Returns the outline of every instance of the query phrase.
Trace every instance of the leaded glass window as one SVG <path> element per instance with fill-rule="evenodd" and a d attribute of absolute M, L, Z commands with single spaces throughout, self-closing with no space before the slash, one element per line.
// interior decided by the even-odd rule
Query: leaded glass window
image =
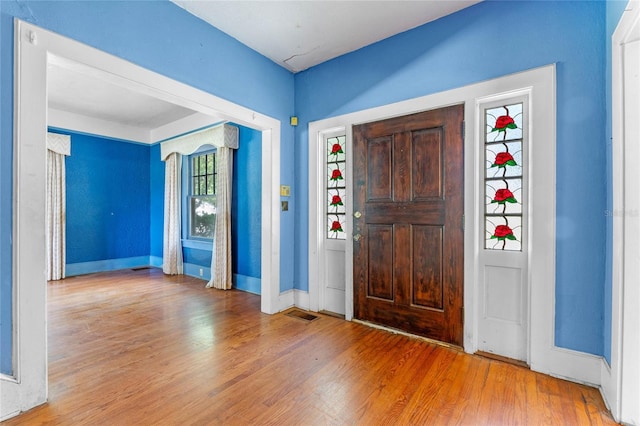
<path fill-rule="evenodd" d="M 344 240 L 346 236 L 345 231 L 345 174 L 346 158 L 345 153 L 346 139 L 345 135 L 326 138 L 326 180 L 327 184 L 326 188 L 326 214 L 327 238 L 334 239 Z"/>
<path fill-rule="evenodd" d="M 522 251 L 523 223 L 523 119 L 523 104 L 522 102 L 484 109 L 485 130 L 484 135 L 485 169 L 485 249 Z"/>
<path fill-rule="evenodd" d="M 216 159 L 215 152 L 191 155 L 190 174 L 189 215 L 189 238 L 213 239 L 215 230 L 216 200 L 215 194 L 216 182 Z"/>

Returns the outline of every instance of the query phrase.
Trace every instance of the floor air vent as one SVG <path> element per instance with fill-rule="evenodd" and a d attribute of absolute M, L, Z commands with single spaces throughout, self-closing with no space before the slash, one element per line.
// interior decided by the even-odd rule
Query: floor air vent
<path fill-rule="evenodd" d="M 289 311 L 285 313 L 285 315 L 302 320 L 308 322 L 314 321 L 315 320 L 319 318 L 318 316 L 302 311 L 294 309 Z"/>

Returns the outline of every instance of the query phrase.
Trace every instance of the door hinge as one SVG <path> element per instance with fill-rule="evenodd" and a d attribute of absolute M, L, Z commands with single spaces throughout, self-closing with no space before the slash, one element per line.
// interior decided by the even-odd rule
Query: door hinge
<path fill-rule="evenodd" d="M 466 135 L 466 122 L 463 120 L 461 124 L 461 128 L 462 138 L 464 139 Z"/>
<path fill-rule="evenodd" d="M 465 228 L 465 216 L 463 213 L 461 221 L 462 229 L 464 232 Z"/>

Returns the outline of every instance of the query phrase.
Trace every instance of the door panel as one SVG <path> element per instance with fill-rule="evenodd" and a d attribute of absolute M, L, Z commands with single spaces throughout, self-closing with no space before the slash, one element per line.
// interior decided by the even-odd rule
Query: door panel
<path fill-rule="evenodd" d="M 325 256 L 325 277 L 323 284 L 321 302 L 319 305 L 320 310 L 331 312 L 342 315 L 345 313 L 345 244 L 344 239 L 340 241 L 332 241 L 326 244 L 324 252 Z"/>
<path fill-rule="evenodd" d="M 367 163 L 371 165 L 368 170 L 367 183 L 367 199 L 370 201 L 392 201 L 392 176 L 390 175 L 392 160 L 392 140 L 388 138 L 372 140 L 367 146 Z"/>
<path fill-rule="evenodd" d="M 463 202 L 462 128 L 463 109 L 461 105 L 355 126 L 353 130 L 354 170 L 354 210 L 362 214 L 354 219 L 354 234 L 361 234 L 362 238 L 354 242 L 354 317 L 462 346 L 463 238 L 462 220 Z"/>
<path fill-rule="evenodd" d="M 383 225 L 372 225 L 369 229 L 368 235 L 370 239 L 369 244 L 370 248 L 368 261 L 369 271 L 368 296 L 393 301 L 394 297 L 393 288 L 393 230 L 391 226 Z"/>
<path fill-rule="evenodd" d="M 444 293 L 442 264 L 443 254 L 443 227 L 418 225 L 413 227 L 413 252 L 414 274 L 412 305 L 420 307 L 442 310 L 444 305 L 443 300 Z"/>
<path fill-rule="evenodd" d="M 413 153 L 412 157 L 413 161 L 412 168 L 414 172 L 413 181 L 413 200 L 422 200 L 434 198 L 442 198 L 443 190 L 442 172 L 443 150 L 442 144 L 443 140 L 441 129 L 431 129 L 413 133 Z"/>

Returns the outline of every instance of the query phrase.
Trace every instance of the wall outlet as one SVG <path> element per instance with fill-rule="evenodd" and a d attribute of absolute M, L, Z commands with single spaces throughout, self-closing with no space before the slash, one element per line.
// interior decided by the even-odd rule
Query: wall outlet
<path fill-rule="evenodd" d="M 203 268 L 200 268 L 199 270 L 199 274 L 202 278 L 203 274 Z"/>

